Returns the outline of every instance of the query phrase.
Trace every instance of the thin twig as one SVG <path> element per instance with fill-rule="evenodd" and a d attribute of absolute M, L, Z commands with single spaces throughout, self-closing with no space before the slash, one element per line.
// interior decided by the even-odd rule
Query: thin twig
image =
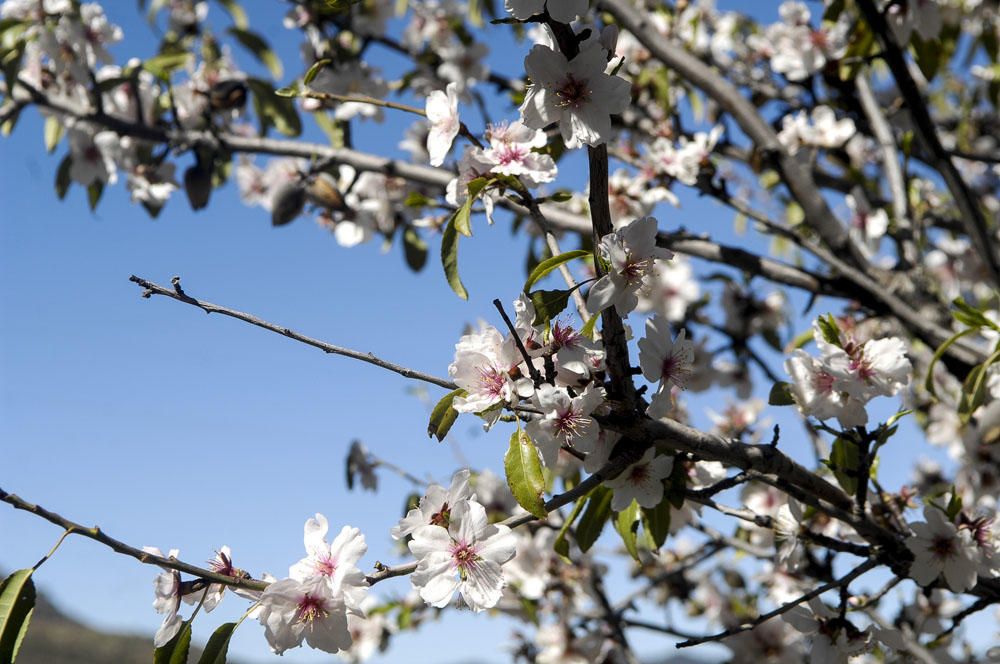
<path fill-rule="evenodd" d="M 191 297 L 179 289 L 179 279 L 174 289 L 169 289 L 132 274 L 130 280 L 144 289 L 143 296 L 161 295 L 197 307 L 210 314 L 215 313 L 234 318 L 322 350 L 326 353 L 340 355 L 371 364 L 411 379 L 423 381 L 450 390 L 456 389 L 457 385 L 451 381 L 402 366 L 379 358 L 372 353 L 367 353 L 328 343 L 298 333 L 286 327 L 265 321 L 252 315 Z"/>
<path fill-rule="evenodd" d="M 712 641 L 717 641 L 750 630 L 767 621 L 788 612 L 797 606 L 836 588 L 846 586 L 856 578 L 876 567 L 879 563 L 874 560 L 868 560 L 863 563 L 841 578 L 820 586 L 792 601 L 782 605 L 770 612 L 763 614 L 753 621 L 726 630 L 716 634 L 694 638 L 676 644 L 677 648 L 689 647 Z"/>

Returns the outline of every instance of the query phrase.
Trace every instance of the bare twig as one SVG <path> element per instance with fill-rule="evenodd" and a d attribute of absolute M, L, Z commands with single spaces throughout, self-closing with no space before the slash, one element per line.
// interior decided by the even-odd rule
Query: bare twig
<path fill-rule="evenodd" d="M 677 648 L 689 647 L 712 641 L 718 641 L 743 632 L 752 630 L 759 625 L 773 618 L 784 614 L 801 604 L 832 590 L 843 586 L 845 587 L 856 578 L 878 566 L 878 562 L 874 560 L 868 560 L 863 563 L 841 578 L 820 586 L 796 599 L 760 616 L 752 622 L 737 626 L 716 634 L 694 638 L 676 644 Z"/>
<path fill-rule="evenodd" d="M 331 344 L 300 334 L 288 328 L 268 322 L 249 314 L 188 296 L 179 287 L 179 279 L 174 289 L 169 289 L 134 275 L 129 279 L 144 289 L 143 296 L 161 295 L 197 307 L 210 314 L 215 313 L 234 318 L 322 350 L 327 353 L 340 355 L 368 363 L 393 372 L 408 378 L 433 384 L 453 391 L 457 386 L 451 381 L 405 367 L 379 358 L 372 353 L 367 353 Z"/>

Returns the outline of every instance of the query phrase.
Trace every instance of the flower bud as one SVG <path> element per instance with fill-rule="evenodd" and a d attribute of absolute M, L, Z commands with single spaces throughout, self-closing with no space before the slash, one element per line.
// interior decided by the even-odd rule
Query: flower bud
<path fill-rule="evenodd" d="M 301 214 L 305 203 L 306 191 L 300 182 L 292 182 L 281 185 L 273 195 L 272 210 L 272 226 L 278 226 L 288 224 Z"/>
<path fill-rule="evenodd" d="M 343 197 L 336 184 L 336 180 L 328 173 L 322 172 L 309 179 L 306 190 L 306 194 L 310 202 L 320 207 L 330 210 L 342 211 L 346 209 Z"/>
<path fill-rule="evenodd" d="M 247 96 L 247 87 L 242 81 L 236 80 L 224 80 L 218 82 L 211 87 L 208 94 L 210 105 L 213 111 L 231 110 L 245 107 Z"/>
<path fill-rule="evenodd" d="M 199 210 L 207 206 L 212 189 L 211 171 L 200 163 L 197 163 L 186 170 L 184 174 L 184 187 L 191 206 L 193 210 Z"/>

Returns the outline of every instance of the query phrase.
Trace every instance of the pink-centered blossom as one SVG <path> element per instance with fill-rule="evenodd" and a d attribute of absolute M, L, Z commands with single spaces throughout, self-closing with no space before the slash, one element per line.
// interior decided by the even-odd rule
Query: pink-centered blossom
<path fill-rule="evenodd" d="M 515 553 L 515 539 L 508 526 L 489 524 L 484 506 L 469 500 L 460 502 L 453 508 L 448 528 L 435 525 L 423 526 L 414 532 L 408 548 L 418 561 L 418 567 L 410 579 L 425 602 L 440 609 L 448 605 L 456 591 L 460 592 L 466 604 L 476 612 L 493 607 L 499 602 L 505 582 L 502 565 L 512 559 Z"/>

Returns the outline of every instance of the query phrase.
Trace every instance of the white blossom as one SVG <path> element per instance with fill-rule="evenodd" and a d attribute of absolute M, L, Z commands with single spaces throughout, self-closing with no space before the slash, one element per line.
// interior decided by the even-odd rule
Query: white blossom
<path fill-rule="evenodd" d="M 289 649 L 301 646 L 304 640 L 310 647 L 332 653 L 350 648 L 352 640 L 348 627 L 346 606 L 343 597 L 334 594 L 326 580 L 321 577 L 313 577 L 303 582 L 290 578 L 271 583 L 263 592 L 260 601 L 258 620 L 264 626 L 265 636 L 273 652 L 279 655 Z"/>
<path fill-rule="evenodd" d="M 555 467 L 560 450 L 563 445 L 568 445 L 583 453 L 590 453 L 598 437 L 600 427 L 591 415 L 604 401 L 604 392 L 602 388 L 589 385 L 577 396 L 571 397 L 566 389 L 546 383 L 540 386 L 535 394 L 539 407 L 544 413 L 542 417 L 531 421 L 526 429 L 538 446 L 546 465 L 550 468 Z"/>
<path fill-rule="evenodd" d="M 599 249 L 600 258 L 607 263 L 607 273 L 595 282 L 588 295 L 587 306 L 591 312 L 596 313 L 612 305 L 620 316 L 625 316 L 637 307 L 639 299 L 638 293 L 648 275 L 653 271 L 655 258 L 666 259 L 672 258 L 672 252 L 656 247 L 657 220 L 651 216 L 633 220 L 601 238 Z"/>
<path fill-rule="evenodd" d="M 939 508 L 929 505 L 924 508 L 924 521 L 909 524 L 914 534 L 904 542 L 915 557 L 909 573 L 921 585 L 928 586 L 940 577 L 952 591 L 959 592 L 967 591 L 976 585 L 979 557 L 977 545 L 969 529 L 956 527 Z"/>
<path fill-rule="evenodd" d="M 566 147 L 575 148 L 583 144 L 594 146 L 606 143 L 611 137 L 611 115 L 623 113 L 630 100 L 630 84 L 623 78 L 606 74 L 607 52 L 594 42 L 584 45 L 579 54 L 570 61 L 561 53 L 543 44 L 536 44 L 525 59 L 525 68 L 532 82 L 520 110 L 523 123 L 532 129 L 541 129 L 557 121 Z"/>
<path fill-rule="evenodd" d="M 458 503 L 474 497 L 469 481 L 471 473 L 467 470 L 460 470 L 454 474 L 448 491 L 438 484 L 430 484 L 417 507 L 408 511 L 406 515 L 391 530 L 391 536 L 395 539 L 402 539 L 424 525 L 434 525 L 447 528 L 450 523 L 452 510 Z"/>
<path fill-rule="evenodd" d="M 489 524 L 484 506 L 471 500 L 460 501 L 452 510 L 448 527 L 430 525 L 417 528 L 408 546 L 418 562 L 417 570 L 410 576 L 413 584 L 427 604 L 441 608 L 448 605 L 456 591 L 460 592 L 466 604 L 476 612 L 494 607 L 500 599 L 505 581 L 502 566 L 515 556 L 515 539 L 508 526 Z"/>
<path fill-rule="evenodd" d="M 426 115 L 430 126 L 427 138 L 427 151 L 430 156 L 430 165 L 435 166 L 441 166 L 451 148 L 453 142 L 460 130 L 461 124 L 458 113 L 458 83 L 449 83 L 445 91 L 435 90 L 428 96 L 426 104 Z"/>
<path fill-rule="evenodd" d="M 368 585 L 364 574 L 357 566 L 358 561 L 368 551 L 364 535 L 356 528 L 345 526 L 331 543 L 327 543 L 328 521 L 324 515 L 318 514 L 307 520 L 304 527 L 304 542 L 307 556 L 290 567 L 289 577 L 304 584 L 319 579 L 327 584 L 332 595 L 342 599 L 348 611 L 359 612 Z"/>
<path fill-rule="evenodd" d="M 653 508 L 663 500 L 664 491 L 663 482 L 672 473 L 674 460 L 672 456 L 661 455 L 655 457 L 655 448 L 650 447 L 639 460 L 629 466 L 615 478 L 605 481 L 604 485 L 614 490 L 611 507 L 616 511 L 621 511 L 628 507 L 635 499 L 641 507 Z"/>
<path fill-rule="evenodd" d="M 691 341 L 686 338 L 686 331 L 682 329 L 674 339 L 671 335 L 667 321 L 658 315 L 646 321 L 646 334 L 639 342 L 639 362 L 643 375 L 648 381 L 660 383 L 646 412 L 653 418 L 663 417 L 670 410 L 672 401 L 671 387 L 684 388 L 694 363 L 694 347 Z"/>

